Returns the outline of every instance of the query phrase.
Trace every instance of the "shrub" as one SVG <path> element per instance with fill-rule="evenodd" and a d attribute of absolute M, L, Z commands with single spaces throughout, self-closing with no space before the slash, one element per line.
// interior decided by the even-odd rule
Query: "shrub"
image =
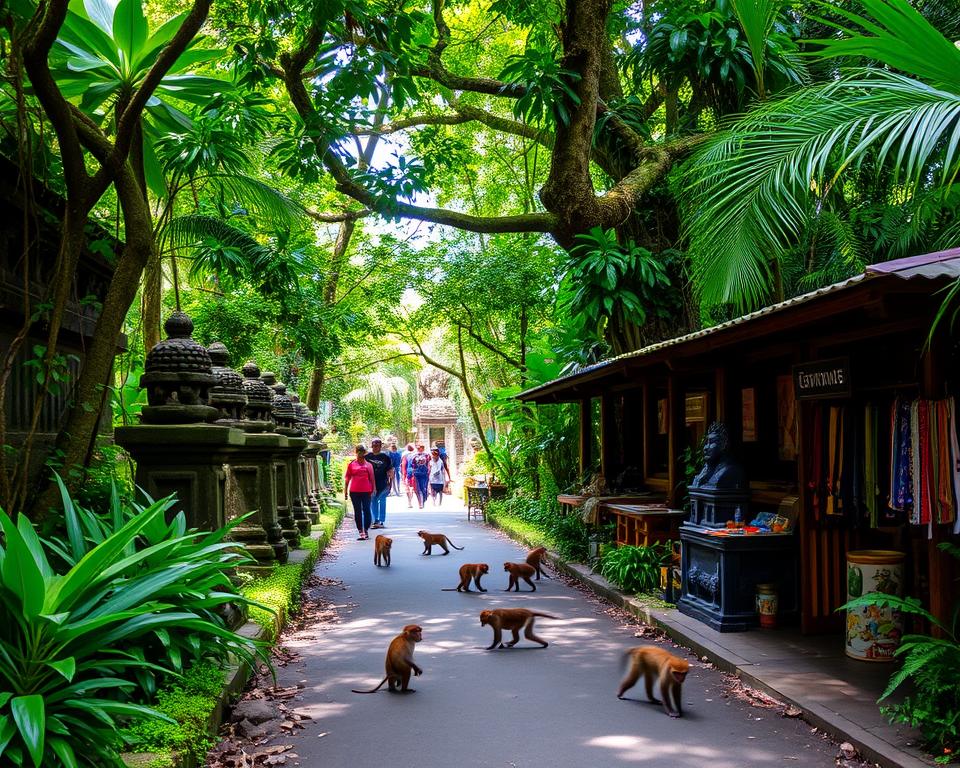
<path fill-rule="evenodd" d="M 661 543 L 648 546 L 622 546 L 608 549 L 602 554 L 600 571 L 602 576 L 618 586 L 623 591 L 630 594 L 650 591 L 656 589 L 660 582 L 660 568 L 670 562 L 671 548 L 669 544 Z"/>
<path fill-rule="evenodd" d="M 941 631 L 942 637 L 914 634 L 904 635 L 894 655 L 903 658 L 903 665 L 891 678 L 879 701 L 883 701 L 908 679 L 913 683 L 914 691 L 899 704 L 882 708 L 891 721 L 906 724 L 920 729 L 926 747 L 940 763 L 947 763 L 960 748 L 960 601 L 953 608 L 949 626 L 923 608 L 919 600 L 908 597 L 904 598 L 879 592 L 873 592 L 848 602 L 837 610 L 853 609 L 868 605 L 891 608 L 906 614 L 919 616 Z M 945 542 L 938 547 L 960 560 L 960 548 Z"/>
<path fill-rule="evenodd" d="M 227 573 L 246 559 L 223 539 L 230 529 L 209 533 L 188 532 L 182 513 L 168 524 L 163 517 L 174 502 L 172 497 L 141 507 L 124 506 L 114 490 L 109 518 L 104 520 L 74 504 L 63 489 L 66 541 L 41 542 L 28 518 L 21 515 L 15 522 L 0 509 L 4 545 L 0 549 L 0 677 L 4 682 L 0 700 L 0 763 L 48 768 L 120 765 L 116 718 L 141 720 L 166 716 L 133 701 L 147 674 L 173 669 L 182 661 L 184 645 L 195 656 L 204 648 L 223 655 L 231 653 L 251 663 L 258 652 L 254 642 L 229 630 L 215 611 L 220 604 L 245 602 L 233 589 Z"/>
<path fill-rule="evenodd" d="M 518 520 L 528 526 L 539 535 L 540 539 L 566 559 L 583 562 L 589 557 L 589 530 L 578 515 L 561 515 L 555 502 L 547 500 L 521 496 L 514 496 L 501 500 L 491 501 L 487 510 L 489 515 L 494 519 L 499 520 L 504 517 Z"/>

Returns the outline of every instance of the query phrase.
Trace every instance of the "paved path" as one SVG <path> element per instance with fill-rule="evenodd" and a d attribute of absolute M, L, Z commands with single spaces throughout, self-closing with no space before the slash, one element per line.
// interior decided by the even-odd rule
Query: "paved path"
<path fill-rule="evenodd" d="M 619 701 L 614 694 L 623 671 L 621 659 L 624 649 L 644 643 L 592 598 L 556 579 L 542 581 L 536 593 L 507 594 L 503 561 L 522 561 L 525 551 L 494 530 L 466 519 L 462 509 L 407 510 L 405 499 L 390 498 L 385 532 L 394 539 L 392 567 L 377 569 L 372 562 L 373 541 L 359 543 L 349 515 L 337 536 L 339 544 L 317 566 L 317 575 L 329 581 L 315 594 L 337 606 L 340 622 L 307 629 L 286 638 L 285 644 L 303 659 L 280 670 L 280 685 L 304 684 L 303 700 L 293 705 L 313 718 L 293 741 L 301 766 L 447 768 L 473 766 L 540 767 L 625 766 L 744 768 L 751 766 L 833 766 L 836 747 L 815 734 L 806 723 L 725 696 L 720 673 L 690 658 L 694 666 L 683 690 L 684 718 L 668 719 L 659 706 L 643 702 L 642 684 L 627 694 L 634 700 Z M 390 639 L 408 622 L 424 627 L 424 641 L 417 646 L 416 657 L 425 674 L 412 682 L 417 692 L 409 695 L 355 695 L 349 689 L 371 687 L 382 678 L 384 653 Z M 530 607 L 564 617 L 563 621 L 538 620 L 536 632 L 552 644 L 545 650 L 523 641 L 514 649 L 486 652 L 493 632 L 479 625 L 479 613 L 485 607 Z M 483 585 L 491 591 L 482 595 L 439 591 L 456 585 L 458 567 L 465 562 L 486 562 L 492 568 Z M 417 529 L 446 533 L 465 551 L 424 557 Z"/>

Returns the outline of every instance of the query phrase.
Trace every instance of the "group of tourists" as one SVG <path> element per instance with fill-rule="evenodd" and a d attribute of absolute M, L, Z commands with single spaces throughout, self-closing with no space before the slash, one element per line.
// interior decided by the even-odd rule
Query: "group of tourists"
<path fill-rule="evenodd" d="M 351 499 L 358 532 L 358 540 L 367 540 L 369 529 L 385 528 L 386 500 L 388 495 L 400 496 L 401 478 L 405 488 L 409 508 L 412 508 L 412 497 L 416 496 L 419 508 L 423 509 L 428 497 L 432 499 L 434 506 L 441 506 L 444 492 L 449 492 L 451 477 L 447 464 L 446 450 L 441 440 L 435 443 L 428 455 L 423 443 L 409 443 L 402 455 L 394 442 L 388 451 L 384 451 L 381 438 L 372 438 L 370 453 L 362 443 L 355 447 L 356 458 L 347 465 L 344 478 L 344 499 Z"/>

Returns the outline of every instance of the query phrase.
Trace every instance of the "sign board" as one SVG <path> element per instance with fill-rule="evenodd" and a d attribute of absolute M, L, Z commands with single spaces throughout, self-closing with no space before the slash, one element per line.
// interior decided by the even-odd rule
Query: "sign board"
<path fill-rule="evenodd" d="M 688 394 L 685 398 L 685 422 L 688 426 L 693 423 L 705 423 L 707 419 L 707 393 L 698 393 L 696 394 Z"/>
<path fill-rule="evenodd" d="M 793 367 L 794 390 L 797 400 L 848 397 L 851 393 L 851 378 L 848 358 L 834 358 L 832 359 L 799 364 Z"/>

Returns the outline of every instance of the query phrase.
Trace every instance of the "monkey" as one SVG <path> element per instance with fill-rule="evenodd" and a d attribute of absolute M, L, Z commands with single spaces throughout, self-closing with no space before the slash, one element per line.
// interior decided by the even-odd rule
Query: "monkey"
<path fill-rule="evenodd" d="M 678 718 L 682 715 L 681 702 L 681 688 L 690 667 L 689 662 L 676 656 L 661 648 L 654 646 L 640 646 L 628 650 L 624 656 L 630 658 L 630 669 L 620 685 L 617 696 L 622 699 L 626 691 L 636 684 L 641 673 L 644 675 L 646 694 L 651 702 L 658 703 L 653 694 L 653 679 L 658 678 L 662 705 L 665 711 L 671 718 Z"/>
<path fill-rule="evenodd" d="M 515 587 L 517 592 L 519 592 L 519 582 L 521 578 L 531 586 L 531 591 L 536 591 L 536 586 L 530 577 L 534 575 L 535 569 L 533 566 L 525 563 L 516 563 L 504 562 L 504 571 L 510 573 L 508 588 L 504 591 L 510 591 Z"/>
<path fill-rule="evenodd" d="M 457 550 L 463 550 L 463 547 L 458 547 L 444 534 L 438 534 L 430 533 L 422 530 L 417 533 L 424 541 L 425 550 L 422 555 L 430 555 L 432 550 L 432 546 L 436 545 L 443 548 L 445 556 L 449 554 L 448 544 Z"/>
<path fill-rule="evenodd" d="M 400 634 L 393 638 L 388 648 L 385 660 L 385 677 L 375 688 L 365 691 L 351 689 L 355 693 L 365 694 L 377 692 L 384 683 L 389 681 L 388 690 L 392 692 L 413 693 L 414 689 L 408 688 L 411 670 L 416 677 L 422 675 L 422 669 L 413 661 L 414 645 L 422 640 L 422 628 L 418 625 L 410 624 L 405 626 Z"/>
<path fill-rule="evenodd" d="M 481 586 L 480 581 L 482 575 L 487 574 L 489 570 L 489 566 L 483 562 L 476 564 L 464 564 L 459 568 L 460 582 L 457 588 L 445 588 L 440 591 L 459 591 L 471 592 L 469 585 L 472 578 L 479 592 L 486 592 L 487 590 Z"/>
<path fill-rule="evenodd" d="M 544 648 L 548 647 L 548 643 L 534 634 L 533 630 L 535 618 L 539 616 L 552 619 L 560 618 L 552 615 L 520 608 L 506 609 L 485 610 L 480 613 L 480 626 L 490 625 L 494 630 L 493 643 L 485 649 L 491 650 L 497 647 L 501 648 L 512 647 L 518 643 L 520 630 L 524 628 L 524 637 L 539 644 Z M 513 640 L 505 645 L 502 642 L 502 633 L 504 629 L 511 630 Z"/>
<path fill-rule="evenodd" d="M 529 551 L 526 558 L 526 563 L 535 568 L 537 581 L 541 579 L 541 574 L 547 578 L 551 578 L 545 570 L 542 570 L 541 560 L 546 556 L 547 551 L 545 547 L 541 546 Z"/>
<path fill-rule="evenodd" d="M 391 550 L 393 539 L 383 535 L 377 535 L 375 541 L 374 562 L 376 566 L 380 566 L 382 560 L 384 567 L 389 567 L 391 562 Z"/>

